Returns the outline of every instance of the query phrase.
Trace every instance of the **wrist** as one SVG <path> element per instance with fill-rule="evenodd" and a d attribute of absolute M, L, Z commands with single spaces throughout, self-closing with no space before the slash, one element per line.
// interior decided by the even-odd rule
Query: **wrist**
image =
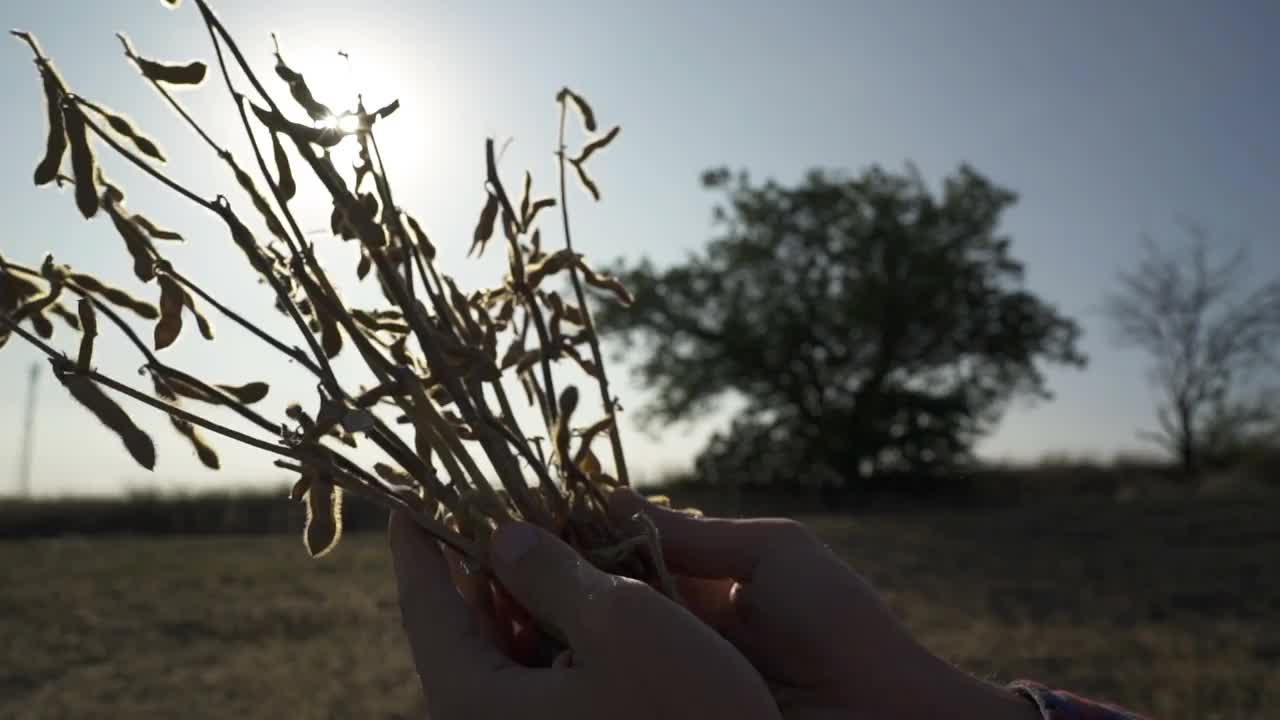
<path fill-rule="evenodd" d="M 1034 703 L 1012 690 L 974 677 L 930 654 L 927 664 L 930 680 L 921 689 L 921 695 L 928 698 L 928 708 L 920 708 L 925 711 L 918 717 L 954 720 L 1041 720 L 1041 713 Z"/>

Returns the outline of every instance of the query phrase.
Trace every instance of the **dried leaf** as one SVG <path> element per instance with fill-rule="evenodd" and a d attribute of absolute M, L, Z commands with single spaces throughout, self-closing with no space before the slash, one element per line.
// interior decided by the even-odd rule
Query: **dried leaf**
<path fill-rule="evenodd" d="M 599 190 L 597 186 L 587 173 L 582 165 L 574 160 L 569 161 L 574 168 L 580 182 L 584 189 L 592 195 L 593 199 L 599 201 L 600 196 Z"/>
<path fill-rule="evenodd" d="M 128 415 L 119 405 L 109 398 L 97 384 L 87 376 L 74 374 L 61 374 L 59 379 L 77 401 L 90 410 L 101 422 L 118 435 L 133 458 L 144 468 L 152 470 L 155 464 L 155 447 L 150 437 L 136 426 Z"/>
<path fill-rule="evenodd" d="M 205 315 L 194 305 L 194 301 L 191 295 L 184 290 L 184 301 L 187 307 L 196 319 L 197 326 L 200 333 L 205 339 L 211 341 L 215 339 L 215 334 L 211 323 Z"/>
<path fill-rule="evenodd" d="M 581 165 L 593 154 L 598 150 L 604 148 L 614 140 L 618 135 L 620 131 L 620 126 L 614 126 L 604 135 L 590 142 L 583 147 L 578 156 L 571 161 L 576 165 Z"/>
<path fill-rule="evenodd" d="M 29 313 L 27 317 L 38 336 L 46 340 L 52 338 L 54 333 L 54 329 L 52 324 L 45 315 L 43 310 L 37 310 Z"/>
<path fill-rule="evenodd" d="M 584 453 L 588 451 L 593 441 L 599 434 L 608 430 L 613 426 L 613 417 L 606 417 L 589 426 L 582 431 L 581 435 L 578 455 L 575 458 L 575 463 L 580 465 L 584 457 Z"/>
<path fill-rule="evenodd" d="M 2 258 L 0 258 L 0 311 L 14 311 L 23 300 L 40 295 L 42 291 L 38 285 L 23 277 L 7 272 Z"/>
<path fill-rule="evenodd" d="M 416 219 L 406 213 L 405 217 L 411 229 L 415 236 L 415 243 L 423 253 L 426 260 L 430 261 L 435 258 L 436 252 L 434 245 L 430 242 L 429 238 Z"/>
<path fill-rule="evenodd" d="M 144 76 L 154 81 L 177 85 L 199 85 L 205 77 L 207 72 L 207 65 L 200 61 L 193 61 L 183 64 L 177 64 L 163 63 L 134 55 L 133 59 Z"/>
<path fill-rule="evenodd" d="M 571 100 L 577 109 L 585 129 L 589 132 L 595 132 L 597 128 L 595 117 L 591 107 L 583 97 L 566 87 L 557 94 L 557 101 L 562 103 L 565 102 L 566 97 Z"/>
<path fill-rule="evenodd" d="M 171 394 L 215 405 L 223 404 L 223 398 L 215 393 L 210 392 L 197 384 L 188 382 L 180 375 L 173 373 L 166 373 L 163 378 L 163 382 Z"/>
<path fill-rule="evenodd" d="M 313 121 L 323 121 L 333 117 L 333 112 L 325 105 L 317 101 L 312 94 L 303 76 L 289 67 L 284 61 L 279 51 L 277 40 L 273 32 L 272 38 L 277 44 L 275 55 L 277 60 L 275 70 L 278 76 L 288 84 L 292 96 L 307 113 Z"/>
<path fill-rule="evenodd" d="M 238 183 L 250 199 L 255 208 L 263 218 L 269 230 L 273 235 L 282 240 L 288 240 L 289 236 L 286 232 L 283 225 L 262 194 L 258 190 L 252 178 L 235 163 L 228 154 L 226 158 L 233 171 Z M 248 232 L 246 228 L 242 234 L 237 227 L 233 225 L 233 237 L 241 248 L 248 253 L 247 246 L 241 243 L 245 237 L 236 237 Z M 256 242 L 251 244 L 256 249 Z M 249 239 L 253 239 L 250 233 Z"/>
<path fill-rule="evenodd" d="M 135 276 L 146 283 L 155 277 L 155 263 L 158 253 L 150 239 L 142 228 L 129 217 L 125 216 L 112 197 L 104 193 L 103 205 L 117 231 L 125 243 L 126 248 L 133 259 Z"/>
<path fill-rule="evenodd" d="M 493 193 L 487 193 L 486 200 L 473 234 L 473 243 L 468 252 L 468 256 L 482 254 L 485 245 L 492 236 L 499 206 L 498 198 Z"/>
<path fill-rule="evenodd" d="M 158 278 L 161 289 L 160 308 L 160 318 L 154 328 L 154 345 L 157 350 L 167 347 L 175 341 L 181 332 L 183 322 L 181 314 L 184 306 L 185 292 L 171 276 L 161 274 Z"/>
<path fill-rule="evenodd" d="M 270 132 L 278 175 L 277 185 L 281 195 L 286 200 L 292 199 L 296 193 L 296 186 L 287 155 L 277 133 Z"/>
<path fill-rule="evenodd" d="M 112 130 L 130 140 L 139 151 L 161 162 L 165 162 L 165 157 L 154 142 L 137 131 L 125 117 L 111 112 L 96 104 L 85 102 L 84 104 L 92 109 L 105 119 Z"/>
<path fill-rule="evenodd" d="M 400 101 L 396 99 L 375 111 L 372 115 L 379 118 L 385 118 L 400 108 Z"/>
<path fill-rule="evenodd" d="M 551 430 L 552 443 L 558 457 L 562 463 L 567 462 L 569 457 L 569 445 L 572 416 L 578 404 L 579 396 L 577 388 L 570 384 L 562 391 L 557 404 L 559 413 Z"/>
<path fill-rule="evenodd" d="M 57 317 L 65 322 L 73 330 L 80 331 L 81 327 L 79 318 L 77 314 L 70 311 L 59 302 L 55 302 L 48 307 L 47 312 Z"/>
<path fill-rule="evenodd" d="M 171 401 L 176 401 L 179 399 L 177 393 L 171 388 L 166 379 L 162 377 L 159 373 L 152 369 L 149 373 L 152 379 L 154 391 L 157 396 L 163 399 Z"/>
<path fill-rule="evenodd" d="M 575 386 L 569 385 L 562 391 L 558 402 L 558 406 L 561 418 L 568 423 L 577 406 L 579 398 L 579 392 Z"/>
<path fill-rule="evenodd" d="M 316 318 L 320 326 L 321 345 L 328 358 L 332 358 L 339 354 L 343 346 L 343 340 L 338 321 L 327 312 L 316 307 Z"/>
<path fill-rule="evenodd" d="M 285 280 L 290 279 L 288 275 L 281 275 L 276 273 L 276 268 L 272 261 L 263 251 L 250 230 L 233 214 L 227 214 L 224 219 L 228 224 L 233 241 L 236 245 L 244 253 L 250 264 L 263 280 L 278 279 Z"/>
<path fill-rule="evenodd" d="M 529 289 L 536 289 L 545 278 L 556 273 L 561 272 L 573 266 L 580 256 L 565 247 L 529 266 L 526 270 L 526 282 Z"/>
<path fill-rule="evenodd" d="M 524 220 L 525 227 L 528 228 L 534 221 L 537 215 L 541 210 L 555 206 L 557 202 L 553 197 L 544 197 L 532 202 L 529 211 Z"/>
<path fill-rule="evenodd" d="M 174 416 L 170 416 L 173 426 L 190 441 L 201 463 L 211 470 L 220 470 L 220 460 L 215 450 L 211 447 L 197 428 L 187 420 Z"/>
<path fill-rule="evenodd" d="M 304 541 L 310 555 L 315 558 L 325 555 L 335 547 L 341 535 L 342 525 L 341 513 L 342 501 L 342 490 L 333 484 L 331 478 L 317 475 L 311 478 L 310 485 L 306 492 L 306 523 L 304 531 Z"/>
<path fill-rule="evenodd" d="M 260 401 L 266 397 L 269 391 L 269 386 L 266 382 L 257 381 L 238 386 L 221 384 L 216 385 L 217 388 L 229 394 L 242 404 L 249 405 Z"/>
<path fill-rule="evenodd" d="M 122 290 L 104 286 L 96 292 L 103 300 L 132 311 L 143 319 L 152 320 L 159 318 L 159 312 L 156 306 L 146 301 L 134 297 Z M 77 274 L 72 276 L 72 282 L 76 282 L 78 277 L 84 277 Z"/>
<path fill-rule="evenodd" d="M 579 258 L 577 264 L 579 269 L 583 272 L 584 278 L 589 285 L 608 291 L 613 294 L 619 303 L 624 306 L 630 306 L 634 301 L 633 296 L 617 278 L 606 274 L 600 274 L 591 269 L 583 259 Z"/>
<path fill-rule="evenodd" d="M 133 214 L 129 219 L 145 231 L 152 239 L 180 242 L 184 241 L 184 237 L 175 231 L 158 227 L 154 223 L 144 216 L 140 214 Z"/>
<path fill-rule="evenodd" d="M 522 225 L 527 225 L 527 218 L 529 217 L 531 200 L 531 185 L 532 181 L 530 172 L 526 170 L 524 176 L 522 195 L 520 206 L 520 215 Z"/>
<path fill-rule="evenodd" d="M 586 477 L 591 478 L 602 472 L 602 467 L 600 462 L 596 455 L 587 447 L 579 451 L 579 458 L 574 462 Z"/>
<path fill-rule="evenodd" d="M 301 501 L 305 499 L 306 494 L 310 487 L 311 483 L 311 479 L 309 475 L 301 475 L 292 487 L 290 493 L 290 499 L 294 501 Z"/>
<path fill-rule="evenodd" d="M 46 113 L 49 126 L 45 154 L 32 175 L 37 186 L 44 185 L 55 180 L 59 172 L 67 147 L 67 139 L 62 104 L 65 86 L 49 62 L 39 63 L 46 106 Z"/>
<path fill-rule="evenodd" d="M 373 467 L 374 471 L 378 476 L 389 484 L 413 486 L 415 483 L 412 477 L 409 473 L 381 462 L 376 462 Z"/>
<path fill-rule="evenodd" d="M 75 183 L 75 195 L 77 206 L 86 219 L 93 217 L 99 208 L 99 200 L 96 182 L 96 162 L 93 151 L 88 142 L 87 127 L 81 110 L 72 103 L 64 108 L 65 126 L 70 149 L 72 170 Z"/>
<path fill-rule="evenodd" d="M 262 108 L 250 102 L 251 108 L 262 124 L 270 130 L 285 134 L 296 142 L 311 143 L 327 148 L 336 145 L 347 135 L 339 128 L 315 127 L 293 122 L 273 111 Z"/>
<path fill-rule="evenodd" d="M 566 344 L 561 348 L 563 352 L 572 358 L 586 374 L 594 378 L 599 379 L 600 375 L 599 369 L 592 359 L 583 358 L 576 348 L 571 345 Z"/>

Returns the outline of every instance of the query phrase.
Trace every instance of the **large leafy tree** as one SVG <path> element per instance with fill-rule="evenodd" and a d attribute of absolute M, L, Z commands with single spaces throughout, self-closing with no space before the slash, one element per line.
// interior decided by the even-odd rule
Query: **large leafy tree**
<path fill-rule="evenodd" d="M 623 340 L 623 349 L 654 394 L 643 417 L 665 423 L 697 416 L 732 394 L 745 402 L 729 430 L 716 436 L 699 458 L 699 474 L 712 482 L 839 484 L 880 471 L 929 472 L 968 459 L 975 441 L 992 427 L 1013 397 L 1048 397 L 1042 363 L 1082 366 L 1077 324 L 1023 288 L 1023 266 L 1010 255 L 1010 239 L 997 232 L 1000 216 L 1017 197 L 964 165 L 934 195 L 913 169 L 899 175 L 875 167 L 854 178 L 813 171 L 794 188 L 717 170 L 704 174 L 703 184 L 722 196 L 714 211 L 717 232 L 705 249 L 678 265 L 660 269 L 647 260 L 614 268 L 636 296 L 633 306 L 624 310 L 606 308 L 598 321 Z"/>

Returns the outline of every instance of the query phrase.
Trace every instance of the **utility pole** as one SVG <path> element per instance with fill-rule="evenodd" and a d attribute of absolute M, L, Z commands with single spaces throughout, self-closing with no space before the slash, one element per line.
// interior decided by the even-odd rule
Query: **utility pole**
<path fill-rule="evenodd" d="M 26 410 L 19 471 L 20 496 L 24 498 L 31 498 L 31 476 L 32 454 L 34 439 L 34 428 L 36 391 L 39 374 L 39 362 L 32 364 L 30 368 Z"/>

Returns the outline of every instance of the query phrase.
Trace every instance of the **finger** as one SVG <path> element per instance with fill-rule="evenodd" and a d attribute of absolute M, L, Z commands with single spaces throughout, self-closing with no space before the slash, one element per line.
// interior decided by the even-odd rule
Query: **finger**
<path fill-rule="evenodd" d="M 454 688 L 455 697 L 449 705 L 450 712 L 440 712 L 441 718 L 520 718 L 524 720 L 559 720 L 602 717 L 609 707 L 617 702 L 602 693 L 598 683 L 593 683 L 579 668 L 555 668 L 532 669 L 514 665 L 472 680 L 464 686 Z"/>
<path fill-rule="evenodd" d="M 737 617 L 732 603 L 731 592 L 735 583 L 732 579 L 708 579 L 676 575 L 675 580 L 680 597 L 685 607 L 701 620 L 712 628 L 722 632 L 737 622 Z"/>
<path fill-rule="evenodd" d="M 403 513 L 395 513 L 388 530 L 399 594 L 402 617 L 415 664 L 421 677 L 435 688 L 449 686 L 459 677 L 502 666 L 510 663 L 486 638 L 479 618 L 459 593 L 450 575 L 447 563 L 437 542 Z"/>
<path fill-rule="evenodd" d="M 594 609 L 599 600 L 610 594 L 616 584 L 627 582 L 620 578 L 606 574 L 585 561 L 577 551 L 540 528 L 524 523 L 513 522 L 503 525 L 496 532 L 490 545 L 494 572 L 512 597 L 536 619 L 562 632 L 577 651 L 585 650 L 584 646 L 596 642 L 602 628 L 594 627 L 601 617 Z"/>
<path fill-rule="evenodd" d="M 453 582 L 459 593 L 469 606 L 473 609 L 483 636 L 510 657 L 509 632 L 504 632 L 504 618 L 497 613 L 494 602 L 492 584 L 490 577 L 470 567 L 451 547 L 441 547 L 445 559 Z"/>
<path fill-rule="evenodd" d="M 610 515 L 620 522 L 640 511 L 650 518 L 658 529 L 666 561 L 673 571 L 694 577 L 750 580 L 762 560 L 772 555 L 795 552 L 799 549 L 820 547 L 811 532 L 799 523 L 784 519 L 730 519 L 695 517 L 650 503 L 629 488 L 622 488 L 613 492 L 610 498 Z"/>

